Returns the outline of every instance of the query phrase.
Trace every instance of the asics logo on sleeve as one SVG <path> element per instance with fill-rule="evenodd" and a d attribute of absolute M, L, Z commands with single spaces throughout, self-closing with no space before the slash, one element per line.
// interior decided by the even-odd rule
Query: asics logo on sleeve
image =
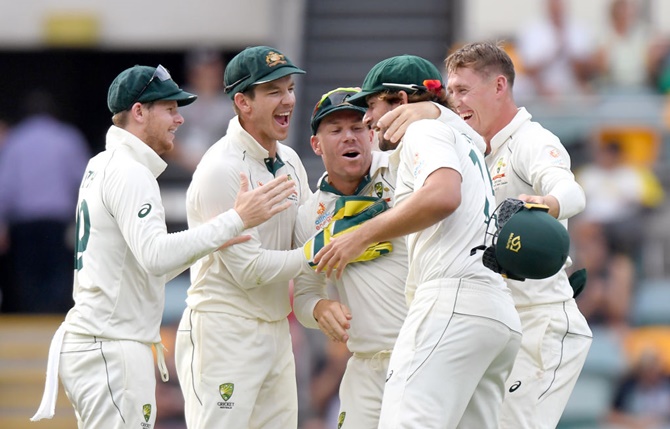
<path fill-rule="evenodd" d="M 517 381 L 509 388 L 509 392 L 512 393 L 516 391 L 521 385 L 522 384 L 521 381 Z"/>
<path fill-rule="evenodd" d="M 139 212 L 138 211 L 138 216 L 139 218 L 143 218 L 147 216 L 150 212 L 152 208 L 151 204 L 147 203 L 145 203 L 141 208 Z"/>

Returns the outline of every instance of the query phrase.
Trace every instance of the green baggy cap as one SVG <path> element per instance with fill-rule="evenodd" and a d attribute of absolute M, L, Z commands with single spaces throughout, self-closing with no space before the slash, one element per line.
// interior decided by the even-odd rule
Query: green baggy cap
<path fill-rule="evenodd" d="M 246 48 L 234 57 L 227 65 L 224 75 L 224 90 L 232 100 L 236 93 L 245 91 L 252 86 L 272 81 L 291 74 L 304 74 L 305 71 L 295 66 L 290 59 L 274 48 L 265 46 L 255 46 Z"/>
<path fill-rule="evenodd" d="M 316 104 L 312 114 L 310 123 L 313 135 L 316 135 L 320 122 L 328 115 L 337 111 L 350 110 L 361 113 L 361 116 L 365 114 L 367 110 L 366 108 L 349 103 L 349 98 L 359 92 L 361 88 L 349 87 L 340 87 L 326 93 L 321 98 Z"/>
<path fill-rule="evenodd" d="M 383 60 L 374 66 L 368 73 L 364 80 L 360 93 L 350 98 L 349 102 L 356 105 L 367 106 L 366 99 L 367 96 L 390 89 L 396 89 L 403 90 L 409 93 L 428 90 L 426 81 L 439 81 L 440 86 L 444 87 L 442 75 L 435 65 L 423 58 L 412 55 L 400 55 Z"/>
<path fill-rule="evenodd" d="M 136 65 L 133 67 L 125 70 L 116 77 L 110 86 L 107 99 L 108 109 L 114 114 L 128 109 L 136 102 L 145 103 L 162 100 L 172 100 L 177 101 L 178 106 L 184 106 L 190 104 L 196 100 L 197 96 L 182 90 L 172 79 L 168 71 L 163 66 L 153 67 Z"/>

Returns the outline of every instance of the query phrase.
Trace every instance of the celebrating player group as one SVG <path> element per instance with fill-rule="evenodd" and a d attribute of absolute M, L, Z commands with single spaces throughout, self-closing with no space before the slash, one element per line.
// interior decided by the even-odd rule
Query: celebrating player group
<path fill-rule="evenodd" d="M 191 281 L 176 338 L 175 360 L 188 429 L 232 428 L 289 429 L 298 427 L 298 389 L 288 316 L 292 311 L 303 326 L 321 330 L 329 341 L 345 343 L 351 354 L 339 386 L 338 429 L 556 428 L 591 344 L 591 331 L 575 303 L 576 280 L 569 277 L 567 220 L 585 208 L 584 194 L 571 172 L 569 155 L 557 137 L 536 122 L 525 108 L 516 106 L 513 95 L 515 72 L 511 59 L 499 44 L 470 43 L 449 54 L 442 69 L 417 55 L 398 55 L 378 62 L 360 82 L 344 82 L 314 102 L 309 148 L 323 160 L 324 171 L 314 191 L 309 188 L 307 173 L 296 151 L 281 142 L 287 138 L 295 105 L 296 76 L 306 73 L 275 47 L 247 47 L 229 62 L 222 82 L 236 112 L 225 133 L 200 160 L 186 193 L 187 231 L 168 234 L 157 178 L 167 166 L 161 157 L 172 149 L 183 118 L 178 110 L 198 100 L 175 83 L 165 67 L 136 66 L 121 72 L 109 87 L 107 105 L 113 116 L 104 151 L 89 160 L 78 197 L 74 304 L 51 341 L 44 397 L 33 420 L 53 417 L 59 380 L 74 408 L 79 428 L 153 428 L 157 416 L 154 360 L 164 382 L 169 378 L 159 334 L 167 281 L 189 268 Z"/>

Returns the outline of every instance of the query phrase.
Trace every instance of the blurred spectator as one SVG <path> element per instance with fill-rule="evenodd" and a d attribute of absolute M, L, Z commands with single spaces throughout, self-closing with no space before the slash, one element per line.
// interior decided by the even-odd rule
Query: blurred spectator
<path fill-rule="evenodd" d="M 586 267 L 588 274 L 587 288 L 578 298 L 578 304 L 588 321 L 593 324 L 605 324 L 614 328 L 626 329 L 629 321 L 631 300 L 634 294 L 634 286 L 638 277 L 636 267 L 640 257 L 646 216 L 650 204 L 659 204 L 658 197 L 647 199 L 649 187 L 660 187 L 653 175 L 650 182 L 650 172 L 627 162 L 621 141 L 594 142 L 593 162 L 587 164 L 576 172 L 577 181 L 583 186 L 587 203 L 585 210 L 573 222 L 571 229 L 576 266 Z"/>
<path fill-rule="evenodd" d="M 656 50 L 658 58 L 657 62 L 657 66 L 654 66 L 652 72 L 653 74 L 652 79 L 658 92 L 665 94 L 670 94 L 670 40 L 666 40 L 663 42 L 658 44 Z"/>
<path fill-rule="evenodd" d="M 56 119 L 57 108 L 51 95 L 45 92 L 36 90 L 27 95 L 24 101 L 23 118 L 9 133 L 0 156 L 0 224 L 5 225 L 8 232 L 8 241 L 16 282 L 16 298 L 10 293 L 3 300 L 3 310 L 11 312 L 52 313 L 64 313 L 72 306 L 73 258 L 72 237 L 67 237 L 68 229 L 75 219 L 77 191 L 89 156 L 88 146 L 81 132 L 72 126 Z"/>
<path fill-rule="evenodd" d="M 588 202 L 585 209 L 580 217 L 579 221 L 599 224 L 603 227 L 610 249 L 615 252 L 627 254 L 636 258 L 643 234 L 644 218 L 642 214 L 645 210 L 645 203 L 646 187 L 651 185 L 647 176 L 643 174 L 641 168 L 625 161 L 622 144 L 617 140 L 594 144 L 594 162 L 586 165 L 577 172 L 577 180 L 582 185 Z"/>
<path fill-rule="evenodd" d="M 10 312 L 13 304 L 17 302 L 18 298 L 15 285 L 13 269 L 11 263 L 9 253 L 9 234 L 6 226 L 0 222 L 0 313 Z M 2 152 L 6 138 L 10 128 L 9 122 L 0 117 L 0 159 L 2 156 Z"/>
<path fill-rule="evenodd" d="M 670 380 L 667 375 L 663 373 L 661 362 L 657 350 L 649 349 L 640 355 L 630 374 L 620 383 L 615 392 L 613 404 L 607 419 L 609 423 L 615 424 L 617 428 L 626 429 L 665 429 L 670 428 Z"/>
<path fill-rule="evenodd" d="M 546 0 L 547 12 L 546 16 L 536 21 L 528 23 L 516 37 L 519 59 L 523 67 L 524 73 L 532 84 L 531 93 L 522 95 L 554 96 L 561 94 L 576 94 L 590 91 L 590 81 L 596 68 L 593 59 L 595 47 L 592 37 L 585 27 L 572 20 L 568 15 L 565 9 L 564 0 Z"/>
<path fill-rule="evenodd" d="M 175 161 L 171 165 L 181 168 L 188 178 L 192 174 L 203 155 L 211 145 L 223 137 L 227 129 L 229 120 L 235 115 L 231 101 L 225 94 L 223 90 L 223 80 L 225 64 L 220 53 L 214 50 L 202 49 L 188 53 L 185 60 L 186 70 L 186 79 L 185 90 L 198 95 L 198 102 L 180 112 L 185 120 L 183 125 L 178 129 L 177 136 L 179 142 L 168 156 Z"/>
<path fill-rule="evenodd" d="M 653 68 L 658 61 L 658 55 L 654 36 L 650 25 L 645 21 L 640 13 L 639 2 L 635 0 L 612 0 L 609 9 L 609 26 L 603 34 L 600 42 L 598 56 L 598 64 L 601 83 L 608 89 L 617 88 L 639 90 L 652 90 L 651 76 Z"/>
<path fill-rule="evenodd" d="M 606 240 L 602 227 L 596 223 L 574 223 L 571 227 L 571 238 L 574 250 L 574 266 L 587 269 L 587 288 L 577 298 L 577 305 L 591 326 L 604 325 L 621 333 L 626 332 L 629 322 L 632 295 L 635 282 L 635 267 L 632 260 L 628 255 L 611 252 Z"/>

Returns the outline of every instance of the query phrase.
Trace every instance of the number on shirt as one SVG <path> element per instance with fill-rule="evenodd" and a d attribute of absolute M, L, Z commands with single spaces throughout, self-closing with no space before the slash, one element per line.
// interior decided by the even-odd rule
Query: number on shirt
<path fill-rule="evenodd" d="M 479 168 L 481 176 L 493 196 L 493 187 L 492 182 L 489 171 L 487 169 L 483 168 L 478 156 L 474 149 L 471 149 L 469 156 L 473 163 Z M 487 223 L 490 216 L 490 206 L 488 197 L 485 197 L 485 203 L 484 212 Z"/>
<path fill-rule="evenodd" d="M 75 262 L 75 270 L 81 270 L 83 266 L 83 253 L 86 249 L 90 234 L 90 219 L 89 212 L 86 200 L 82 200 L 77 214 L 76 225 Z"/>

